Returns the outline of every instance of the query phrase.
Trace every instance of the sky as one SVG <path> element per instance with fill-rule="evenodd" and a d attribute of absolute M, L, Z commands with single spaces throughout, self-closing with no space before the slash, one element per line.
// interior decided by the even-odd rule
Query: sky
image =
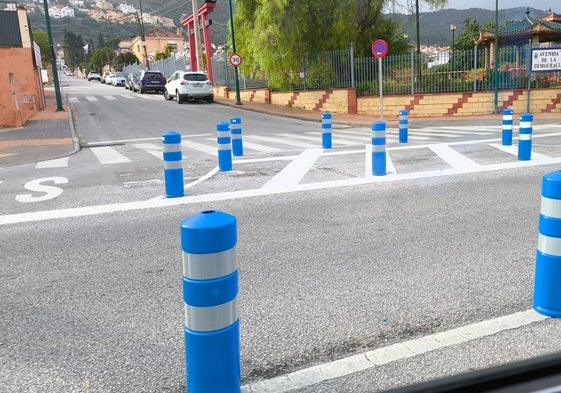
<path fill-rule="evenodd" d="M 505 8 L 530 7 L 541 10 L 549 10 L 550 7 L 553 12 L 561 13 L 561 2 L 558 0 L 499 0 L 498 5 L 499 9 Z M 448 0 L 448 4 L 444 7 L 447 9 L 458 9 L 479 8 L 495 10 L 496 1 L 488 0 Z"/>

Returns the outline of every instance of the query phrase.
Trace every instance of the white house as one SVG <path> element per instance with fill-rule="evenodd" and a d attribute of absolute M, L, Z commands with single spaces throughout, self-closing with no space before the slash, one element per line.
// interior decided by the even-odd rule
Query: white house
<path fill-rule="evenodd" d="M 69 0 L 69 2 L 72 6 L 82 8 L 85 6 L 83 0 Z"/>
<path fill-rule="evenodd" d="M 49 15 L 54 18 L 75 17 L 74 10 L 75 9 L 59 4 L 57 4 L 49 8 Z"/>
<path fill-rule="evenodd" d="M 126 4 L 119 4 L 118 6 L 118 10 L 125 14 L 132 14 L 137 12 L 133 5 L 128 4 L 124 3 Z"/>

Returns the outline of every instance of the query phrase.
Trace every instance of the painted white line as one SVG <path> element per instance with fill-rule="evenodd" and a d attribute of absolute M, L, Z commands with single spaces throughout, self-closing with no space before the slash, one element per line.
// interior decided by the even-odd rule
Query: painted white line
<path fill-rule="evenodd" d="M 96 97 L 92 96 L 86 96 L 86 99 L 91 102 L 94 102 L 99 100 Z"/>
<path fill-rule="evenodd" d="M 79 99 L 76 97 L 69 97 L 68 100 L 69 102 L 73 102 L 74 103 L 79 102 Z"/>
<path fill-rule="evenodd" d="M 463 155 L 449 146 L 445 144 L 437 144 L 435 145 L 430 145 L 429 148 L 435 153 L 443 160 L 447 163 L 454 168 L 477 168 L 481 166 L 479 164 Z"/>
<path fill-rule="evenodd" d="M 61 158 L 44 161 L 38 162 L 36 166 L 36 169 L 54 168 L 58 168 L 67 167 L 68 165 L 68 157 L 63 157 Z"/>
<path fill-rule="evenodd" d="M 113 96 L 109 95 L 106 95 L 102 97 L 104 97 L 104 98 L 111 101 L 111 100 L 115 100 L 117 99 Z"/>
<path fill-rule="evenodd" d="M 244 150 L 247 149 L 254 150 L 263 153 L 271 153 L 283 151 L 282 149 L 272 147 L 264 145 L 248 142 L 245 140 L 243 140 L 243 146 Z M 216 141 L 216 139 L 208 138 L 210 140 Z"/>
<path fill-rule="evenodd" d="M 513 155 L 518 156 L 518 146 L 515 145 L 505 146 L 497 144 L 488 144 L 491 146 L 497 149 L 508 153 Z M 531 159 L 537 159 L 539 160 L 548 159 L 551 157 L 532 151 L 531 154 Z"/>
<path fill-rule="evenodd" d="M 181 144 L 184 148 L 196 150 L 205 153 L 218 157 L 218 146 L 216 145 L 213 147 L 200 143 L 192 141 L 182 141 Z"/>
<path fill-rule="evenodd" d="M 335 146 L 341 145 L 344 146 L 353 146 L 362 145 L 364 142 L 364 138 L 359 141 L 344 139 L 340 137 L 338 131 L 334 131 L 336 132 L 332 132 L 332 145 Z M 317 141 L 320 145 L 322 142 L 322 132 L 308 132 L 304 135 L 282 134 L 275 134 L 281 136 L 297 138 L 302 140 Z"/>
<path fill-rule="evenodd" d="M 520 312 L 431 335 L 395 344 L 334 361 L 314 366 L 274 378 L 244 385 L 240 390 L 244 393 L 282 393 L 311 386 L 329 380 L 342 377 L 396 361 L 414 357 L 419 355 L 482 338 L 509 330 L 515 329 L 549 319 L 531 309 L 526 311 Z"/>
<path fill-rule="evenodd" d="M 479 130 L 486 127 L 473 126 L 475 127 L 463 127 L 453 128 L 441 127 L 427 128 L 415 129 L 415 132 L 419 131 L 425 133 L 431 132 L 431 135 L 440 135 L 441 133 L 459 135 L 467 136 L 472 135 L 491 135 L 501 130 L 501 128 L 493 126 L 493 131 L 481 131 Z M 455 131 L 460 129 L 465 131 Z"/>
<path fill-rule="evenodd" d="M 150 143 L 141 143 L 137 144 L 132 144 L 132 146 L 141 150 L 161 160 L 163 160 L 163 153 L 162 151 L 163 149 L 162 145 L 158 145 Z"/>
<path fill-rule="evenodd" d="M 245 198 L 334 188 L 365 185 L 366 184 L 383 183 L 437 177 L 513 169 L 547 165 L 561 164 L 561 157 L 544 160 L 517 161 L 487 165 L 476 168 L 456 168 L 370 177 L 371 178 L 361 177 L 313 183 L 306 183 L 284 188 L 266 189 L 261 188 L 256 189 L 181 197 L 158 200 L 139 201 L 113 204 L 88 206 L 55 210 L 50 210 L 4 215 L 0 215 L 0 225 L 5 225 L 48 220 L 98 215 L 119 212 L 177 206 L 241 199 Z M 364 154 L 364 149 L 359 152 Z"/>
<path fill-rule="evenodd" d="M 132 161 L 111 147 L 104 146 L 106 147 L 93 147 L 89 149 L 91 150 L 102 165 L 112 164 L 127 163 Z"/>
<path fill-rule="evenodd" d="M 245 137 L 251 140 L 255 140 L 259 141 L 270 142 L 292 146 L 303 148 L 315 148 L 318 146 L 307 143 L 294 141 L 281 138 L 268 137 L 264 136 L 250 135 L 252 136 L 250 136 Z"/>
<path fill-rule="evenodd" d="M 127 143 L 135 142 L 152 141 L 162 141 L 162 137 L 160 135 L 159 137 L 141 138 L 136 139 L 118 140 L 113 140 L 92 142 L 88 144 L 92 146 L 99 145 L 103 145 Z M 195 134 L 193 135 L 181 135 L 181 139 L 185 139 L 197 137 L 206 137 L 212 134 Z"/>
<path fill-rule="evenodd" d="M 289 186 L 297 185 L 308 172 L 317 160 L 323 153 L 323 149 L 307 149 L 300 154 L 296 159 L 292 161 L 280 172 L 263 185 L 262 189 L 281 188 L 285 188 Z"/>
<path fill-rule="evenodd" d="M 121 97 L 128 99 L 135 99 L 135 97 L 131 95 L 127 94 L 120 94 L 120 98 Z"/>

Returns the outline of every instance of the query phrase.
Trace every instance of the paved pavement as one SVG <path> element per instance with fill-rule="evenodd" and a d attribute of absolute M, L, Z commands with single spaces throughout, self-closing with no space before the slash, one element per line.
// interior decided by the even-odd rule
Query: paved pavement
<path fill-rule="evenodd" d="M 65 99 L 63 103 L 64 111 L 57 111 L 54 87 L 46 87 L 45 92 L 47 106 L 45 110 L 39 112 L 26 122 L 24 127 L 0 129 L 0 167 L 12 166 L 42 161 L 69 155 L 78 151 L 80 147 L 75 132 L 70 107 Z M 241 106 L 237 106 L 234 100 L 215 97 L 215 102 L 219 104 L 236 106 L 243 109 L 320 122 L 322 117 L 320 112 L 291 107 L 250 102 L 243 102 Z M 436 126 L 453 123 L 457 125 L 474 124 L 502 124 L 502 115 L 491 114 L 482 116 L 453 116 L 447 117 L 409 118 L 409 128 Z M 333 114 L 333 123 L 366 126 L 370 126 L 372 122 L 378 120 L 378 115 L 338 114 Z M 534 115 L 534 124 L 549 124 L 554 123 L 561 124 L 561 114 L 557 113 Z M 397 116 L 385 119 L 389 127 L 397 127 Z"/>

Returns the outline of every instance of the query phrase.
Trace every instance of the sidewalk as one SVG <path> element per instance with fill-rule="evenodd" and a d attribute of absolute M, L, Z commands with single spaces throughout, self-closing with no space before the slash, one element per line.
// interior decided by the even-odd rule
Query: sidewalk
<path fill-rule="evenodd" d="M 45 88 L 46 109 L 38 112 L 26 122 L 24 127 L 0 129 L 0 167 L 12 166 L 36 162 L 66 156 L 77 151 L 78 145 L 74 137 L 73 125 L 71 121 L 71 115 L 68 109 L 64 111 L 57 111 L 54 88 Z"/>

